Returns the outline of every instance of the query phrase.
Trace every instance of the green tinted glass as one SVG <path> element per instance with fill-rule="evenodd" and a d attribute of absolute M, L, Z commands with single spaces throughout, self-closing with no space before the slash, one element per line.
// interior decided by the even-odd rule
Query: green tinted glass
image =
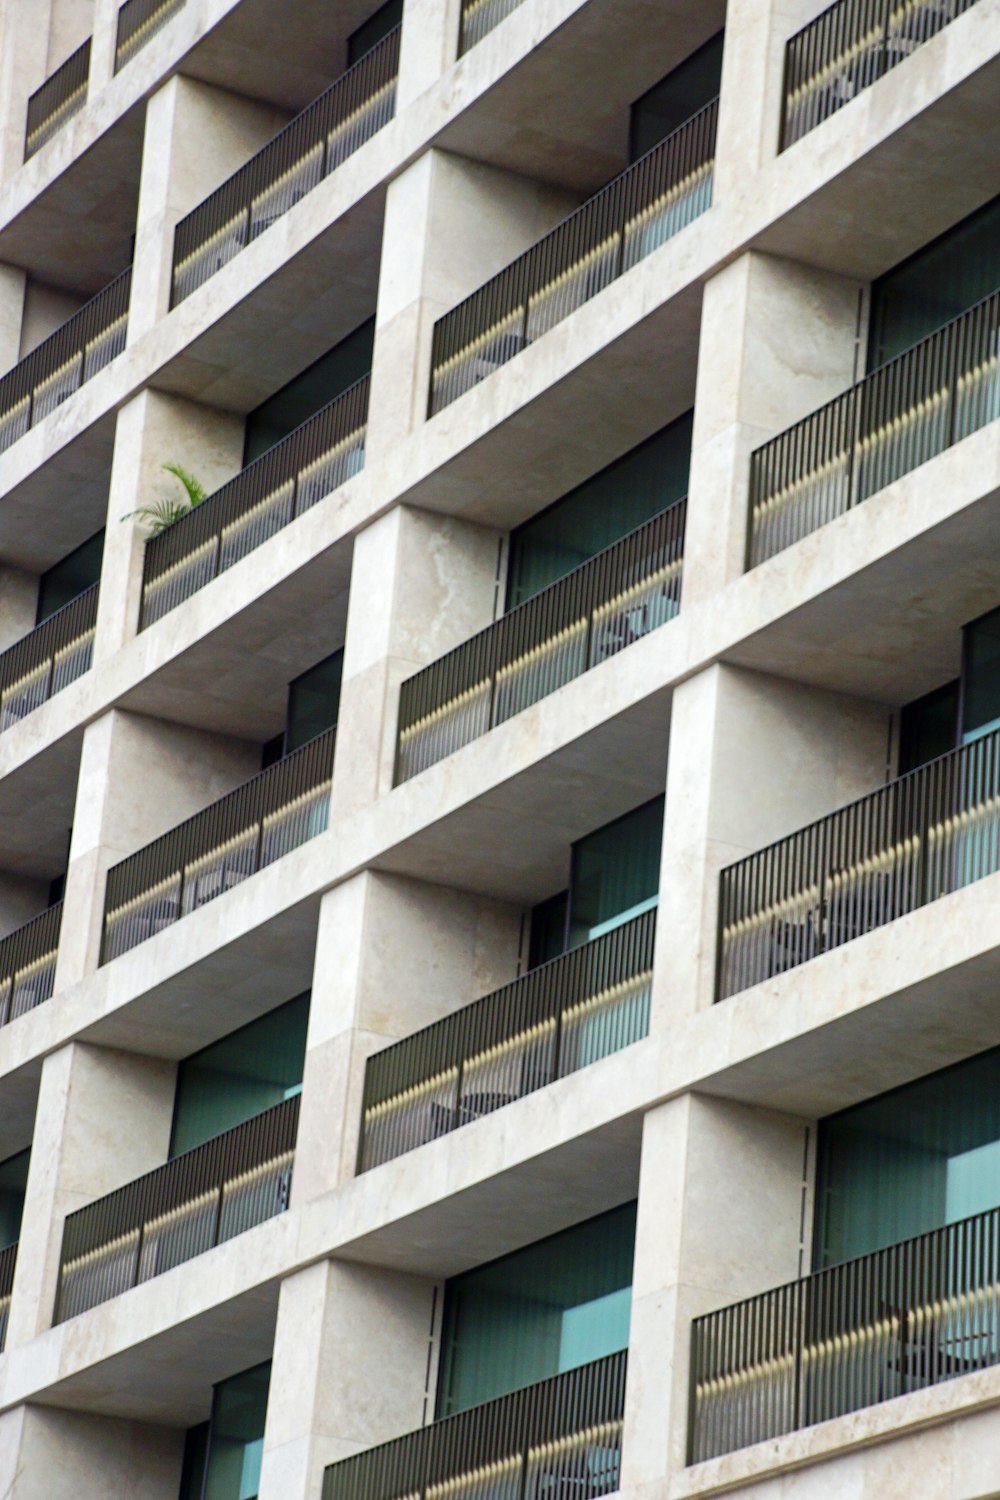
<path fill-rule="evenodd" d="M 0 1163 L 0 1250 L 14 1243 L 19 1239 L 31 1152 L 29 1148 Z"/>
<path fill-rule="evenodd" d="M 221 1383 L 215 1388 L 204 1479 L 203 1500 L 253 1500 L 258 1495 L 271 1364 L 267 1362 Z"/>
<path fill-rule="evenodd" d="M 634 162 L 703 108 L 720 94 L 724 34 L 720 32 L 642 96 L 632 105 L 630 125 L 630 162 Z"/>
<path fill-rule="evenodd" d="M 594 832 L 574 845 L 571 864 L 569 946 L 573 947 L 593 939 L 656 905 L 658 897 L 664 799 L 659 797 L 610 824 Z"/>
<path fill-rule="evenodd" d="M 373 317 L 246 416 L 244 466 L 271 448 L 370 371 L 374 336 Z"/>
<path fill-rule="evenodd" d="M 295 750 L 317 735 L 336 726 L 338 720 L 344 652 L 340 649 L 294 680 L 289 686 L 285 754 Z"/>
<path fill-rule="evenodd" d="M 402 20 L 403 0 L 387 0 L 371 17 L 352 33 L 348 40 L 348 67 L 352 66 L 379 42 L 383 40 Z"/>
<path fill-rule="evenodd" d="M 40 624 L 96 583 L 100 582 L 105 533 L 102 529 L 40 576 L 36 622 Z"/>
<path fill-rule="evenodd" d="M 964 644 L 962 738 L 965 743 L 1000 727 L 1000 610 L 991 613 L 965 627 Z"/>

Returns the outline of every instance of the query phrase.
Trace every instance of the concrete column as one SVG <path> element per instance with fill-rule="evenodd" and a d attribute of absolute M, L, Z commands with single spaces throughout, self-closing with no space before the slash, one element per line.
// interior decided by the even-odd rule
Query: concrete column
<path fill-rule="evenodd" d="M 3 0 L 0 14 L 2 42 L 0 49 L 0 183 L 9 180 L 23 164 L 28 98 L 46 80 L 50 23 L 54 0 L 33 0 L 29 5 L 23 0 Z"/>
<path fill-rule="evenodd" d="M 316 1197 L 355 1175 L 365 1061 L 370 1053 L 398 1038 L 413 1033 L 516 977 L 520 944 L 521 912 L 490 899 L 395 876 L 366 871 L 324 895 L 320 913 L 293 1192 L 296 1205 Z"/>
<path fill-rule="evenodd" d="M 183 499 L 183 491 L 176 477 L 163 471 L 164 462 L 178 463 L 200 481 L 209 495 L 240 470 L 245 426 L 241 417 L 146 388 L 118 412 L 94 650 L 95 665 L 113 655 L 133 636 L 138 625 L 144 550 L 149 531 L 132 513 L 161 499 Z"/>
<path fill-rule="evenodd" d="M 885 780 L 889 715 L 883 707 L 737 668 L 714 666 L 677 687 L 672 708 L 651 1026 L 654 1032 L 714 1002 L 719 870 L 877 786 Z"/>
<path fill-rule="evenodd" d="M 692 1318 L 795 1278 L 808 1263 L 800 1226 L 811 1223 L 810 1190 L 805 1180 L 809 1122 L 719 1099 L 689 1094 L 650 1111 L 644 1120 L 623 1447 L 622 1492 L 662 1494 L 665 1480 L 686 1465 L 689 1395 L 689 1356 Z"/>
<path fill-rule="evenodd" d="M 749 252 L 723 269 L 706 284 L 703 303 L 685 544 L 684 601 L 687 606 L 709 597 L 744 571 L 751 451 L 846 389 L 854 379 L 859 286 L 849 279 L 773 256 Z"/>
<path fill-rule="evenodd" d="M 8 1500 L 79 1500 L 82 1493 L 112 1497 L 116 1500 L 177 1500 L 182 1469 L 184 1434 L 179 1430 L 46 1406 L 22 1405 L 0 1415 L 0 1493 Z"/>
<path fill-rule="evenodd" d="M 495 614 L 500 534 L 489 528 L 400 505 L 360 533 L 354 545 L 338 735 L 332 794 L 333 816 L 342 818 L 378 798 L 392 787 L 399 683 L 491 622 Z"/>
<path fill-rule="evenodd" d="M 377 308 L 367 446 L 370 461 L 388 451 L 426 418 L 433 323 L 542 236 L 577 205 L 577 198 L 558 189 L 432 148 L 388 185 Z"/>
<path fill-rule="evenodd" d="M 37 610 L 39 581 L 37 576 L 17 568 L 0 565 L 0 653 L 34 629 Z"/>
<path fill-rule="evenodd" d="M 6 373 L 20 360 L 21 338 L 27 277 L 25 271 L 19 267 L 0 263 L 0 374 Z"/>
<path fill-rule="evenodd" d="M 260 746 L 114 709 L 85 728 L 56 975 L 57 990 L 77 981 L 95 968 L 99 957 L 106 873 L 109 867 L 208 805 L 257 772 L 260 765 Z"/>
<path fill-rule="evenodd" d="M 169 310 L 174 226 L 271 139 L 289 117 L 287 112 L 175 74 L 147 102 L 128 333 L 129 343 L 138 339 Z"/>
<path fill-rule="evenodd" d="M 113 78 L 117 36 L 118 14 L 123 0 L 92 0 L 93 14 L 90 71 L 88 85 L 88 102 L 103 90 Z"/>
<path fill-rule="evenodd" d="M 397 88 L 397 115 L 415 99 L 436 83 L 456 59 L 462 0 L 408 0 L 404 8 L 400 42 L 400 58 Z"/>
<path fill-rule="evenodd" d="M 325 1261 L 285 1279 L 280 1294 L 259 1493 L 260 1500 L 317 1500 L 325 1465 L 421 1426 L 432 1409 L 430 1352 L 436 1301 L 433 1282 L 375 1267 Z"/>
<path fill-rule="evenodd" d="M 50 17 L 47 56 L 47 77 L 54 72 L 86 41 L 92 30 L 94 7 L 95 0 L 50 0 Z"/>
<path fill-rule="evenodd" d="M 7 1339 L 7 1349 L 26 1343 L 51 1326 L 55 1303 L 64 1217 L 166 1161 L 169 1146 L 177 1063 L 73 1042 L 48 1055 L 43 1062 Z"/>

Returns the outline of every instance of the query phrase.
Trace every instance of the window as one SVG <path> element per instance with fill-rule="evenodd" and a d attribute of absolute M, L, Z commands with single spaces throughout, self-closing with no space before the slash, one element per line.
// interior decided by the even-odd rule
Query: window
<path fill-rule="evenodd" d="M 513 609 L 687 494 L 693 413 L 689 412 L 551 505 L 511 534 L 508 571 L 507 610 Z"/>
<path fill-rule="evenodd" d="M 19 1239 L 31 1152 L 29 1148 L 0 1163 L 0 1251 L 15 1243 Z"/>
<path fill-rule="evenodd" d="M 869 370 L 892 359 L 1000 287 L 1000 195 L 875 282 L 872 288 L 869 342 Z"/>
<path fill-rule="evenodd" d="M 902 708 L 901 716 L 900 751 L 900 774 L 905 774 L 955 748 L 959 693 L 959 679 L 955 680 Z"/>
<path fill-rule="evenodd" d="M 631 1203 L 450 1280 L 446 1287 L 438 1417 L 443 1417 L 623 1349 L 628 1344 L 636 1206 Z"/>
<path fill-rule="evenodd" d="M 36 620 L 36 624 L 40 624 L 100 580 L 105 532 L 103 528 L 40 576 Z"/>
<path fill-rule="evenodd" d="M 301 1091 L 310 996 L 307 992 L 183 1060 L 178 1068 L 170 1157 L 176 1157 Z"/>
<path fill-rule="evenodd" d="M 370 371 L 374 336 L 374 318 L 371 318 L 248 415 L 245 430 L 244 466 L 261 456 Z"/>
<path fill-rule="evenodd" d="M 1000 1205 L 1000 1047 L 824 1120 L 820 1123 L 815 1262 L 817 1270 Z"/>
<path fill-rule="evenodd" d="M 390 0 L 382 6 L 348 38 L 348 67 L 352 66 L 402 22 L 403 0 Z"/>
<path fill-rule="evenodd" d="M 901 712 L 900 773 L 908 772 L 949 751 L 1000 728 L 1000 613 L 999 609 L 990 612 L 965 626 L 963 631 L 961 676 L 904 707 Z"/>
<path fill-rule="evenodd" d="M 265 1422 L 271 1367 L 268 1361 L 223 1381 L 214 1388 L 211 1420 L 189 1430 L 186 1437 L 180 1500 L 256 1500 L 259 1488 Z"/>
<path fill-rule="evenodd" d="M 335 729 L 338 722 L 344 651 L 342 647 L 292 681 L 289 687 L 285 730 L 264 746 L 262 764 L 264 770 L 327 729 Z"/>
<path fill-rule="evenodd" d="M 635 162 L 719 95 L 720 89 L 724 33 L 720 32 L 632 104 L 631 109 L 629 161 Z"/>

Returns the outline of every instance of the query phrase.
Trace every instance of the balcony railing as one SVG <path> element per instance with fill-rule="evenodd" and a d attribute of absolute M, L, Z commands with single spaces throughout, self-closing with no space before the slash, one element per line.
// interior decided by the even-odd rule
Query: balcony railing
<path fill-rule="evenodd" d="M 18 1247 L 17 1241 L 15 1243 L 0 1250 L 0 1352 L 4 1350 L 11 1302 Z"/>
<path fill-rule="evenodd" d="M 52 997 L 63 906 L 60 901 L 0 940 L 0 1026 L 6 1025 Z"/>
<path fill-rule="evenodd" d="M 299 1096 L 295 1096 L 197 1147 L 65 1218 L 54 1323 L 61 1323 L 228 1240 L 288 1209 L 299 1112 Z"/>
<path fill-rule="evenodd" d="M 367 375 L 173 525 L 149 541 L 145 548 L 140 629 L 146 628 L 217 577 L 357 473 L 364 466 L 367 414 L 370 379 Z"/>
<path fill-rule="evenodd" d="M 826 524 L 955 443 L 1000 417 L 1000 290 L 751 454 L 748 566 L 753 567 Z"/>
<path fill-rule="evenodd" d="M 690 1460 L 696 1463 L 1000 1363 L 1000 1210 L 994 1209 L 836 1266 L 693 1321 L 692 1339 L 692 1431 Z"/>
<path fill-rule="evenodd" d="M 118 12 L 114 71 L 118 72 L 184 6 L 187 0 L 125 0 Z"/>
<path fill-rule="evenodd" d="M 219 896 L 327 828 L 336 731 L 329 730 L 152 843 L 111 868 L 108 872 L 101 963 L 106 963 Z"/>
<path fill-rule="evenodd" d="M 723 998 L 783 972 L 1000 870 L 1000 731 L 995 731 L 931 762 L 826 817 L 721 871 L 718 999 Z"/>
<path fill-rule="evenodd" d="M 4 451 L 121 353 L 125 345 L 132 267 L 126 269 L 0 380 L 0 452 Z"/>
<path fill-rule="evenodd" d="M 76 114 L 84 107 L 87 98 L 91 45 L 89 37 L 28 99 L 24 159 L 30 158 Z"/>
<path fill-rule="evenodd" d="M 172 306 L 187 297 L 273 224 L 394 117 L 400 34 L 398 26 L 295 118 L 256 155 L 176 227 L 173 254 Z"/>
<path fill-rule="evenodd" d="M 429 413 L 434 415 L 517 355 L 704 212 L 711 206 L 718 103 L 716 99 L 598 193 L 546 236 L 434 325 Z"/>
<path fill-rule="evenodd" d="M 509 1500 L 550 1500 L 557 1496 L 591 1500 L 617 1492 L 619 1485 L 627 1353 L 621 1352 L 449 1417 L 327 1467 L 321 1500 Z"/>
<path fill-rule="evenodd" d="M 652 910 L 597 939 L 538 968 L 458 1012 L 369 1057 L 366 1068 L 358 1171 L 367 1170 L 454 1130 L 647 1036 L 656 914 Z"/>
<path fill-rule="evenodd" d="M 838 0 L 789 40 L 787 45 L 780 150 L 786 149 L 890 71 L 962 13 L 971 8 L 977 0 Z"/>
<path fill-rule="evenodd" d="M 680 607 L 686 502 L 682 499 L 402 684 L 400 691 L 396 783 L 402 782 L 477 738 L 673 618 Z"/>
<path fill-rule="evenodd" d="M 462 8 L 460 25 L 459 54 L 461 56 L 480 41 L 502 21 L 522 4 L 525 0 L 464 0 Z"/>
<path fill-rule="evenodd" d="M 16 724 L 91 668 L 99 589 L 96 583 L 0 655 L 0 734 Z"/>

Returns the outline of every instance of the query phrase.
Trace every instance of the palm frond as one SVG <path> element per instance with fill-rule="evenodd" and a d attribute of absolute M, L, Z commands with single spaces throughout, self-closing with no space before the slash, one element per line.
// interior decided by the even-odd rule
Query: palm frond
<path fill-rule="evenodd" d="M 193 508 L 202 502 L 206 497 L 206 490 L 202 485 L 192 474 L 177 463 L 169 462 L 161 465 L 163 469 L 176 477 L 182 484 L 187 494 L 189 506 Z"/>
<path fill-rule="evenodd" d="M 166 530 L 189 511 L 191 507 L 185 503 L 162 500 L 148 506 L 141 507 L 123 516 L 122 520 L 133 518 L 140 520 L 152 535 Z"/>

